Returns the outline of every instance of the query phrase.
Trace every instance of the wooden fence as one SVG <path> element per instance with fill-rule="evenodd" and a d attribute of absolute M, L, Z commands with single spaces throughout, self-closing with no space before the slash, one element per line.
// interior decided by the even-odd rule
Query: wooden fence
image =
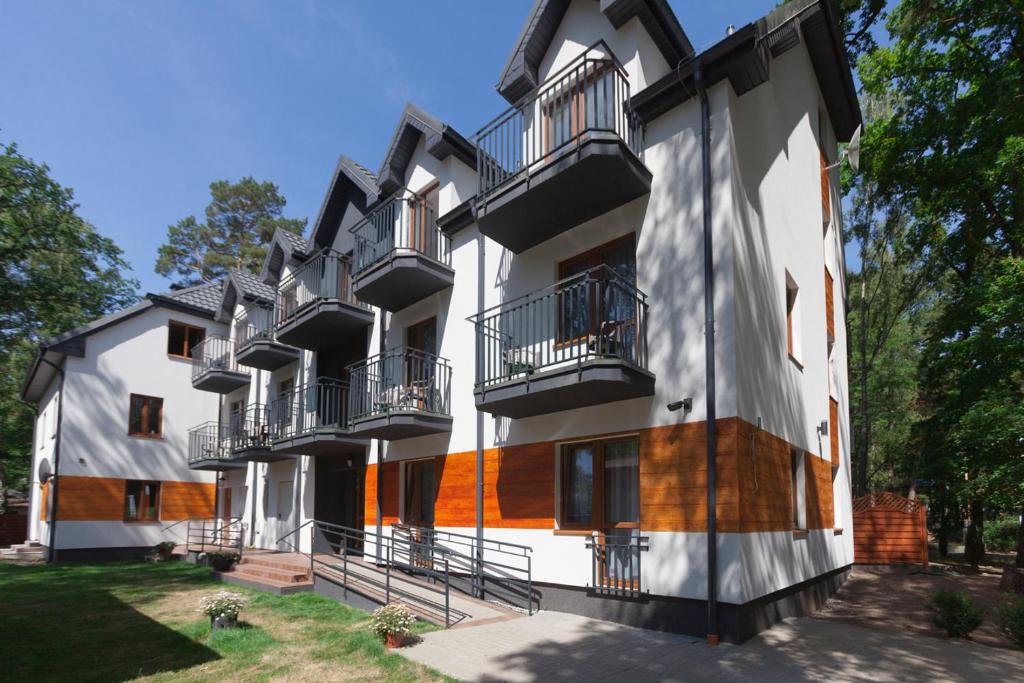
<path fill-rule="evenodd" d="M 926 516 L 926 507 L 919 502 L 891 493 L 875 493 L 853 500 L 853 511 L 855 562 L 859 564 L 883 565 L 888 564 L 921 564 L 928 567 L 928 554 Z"/>

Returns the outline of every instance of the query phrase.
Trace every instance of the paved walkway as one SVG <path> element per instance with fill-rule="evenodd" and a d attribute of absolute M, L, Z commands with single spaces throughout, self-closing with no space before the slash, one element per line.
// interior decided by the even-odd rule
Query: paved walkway
<path fill-rule="evenodd" d="M 967 682 L 1024 681 L 1024 653 L 963 642 L 894 633 L 813 618 L 788 619 L 741 646 L 723 645 L 713 649 L 701 641 L 683 636 L 648 631 L 556 612 L 541 612 L 533 617 L 426 634 L 419 644 L 399 650 L 403 655 L 460 679 L 470 681 L 693 681 L 847 681 L 879 683 L 960 681 Z"/>

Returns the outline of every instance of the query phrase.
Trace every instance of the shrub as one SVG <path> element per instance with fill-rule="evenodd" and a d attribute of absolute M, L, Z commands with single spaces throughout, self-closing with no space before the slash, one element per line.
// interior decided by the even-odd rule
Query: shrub
<path fill-rule="evenodd" d="M 204 596 L 200 602 L 200 611 L 213 619 L 223 619 L 229 621 L 235 621 L 248 600 L 244 596 L 238 593 L 226 591 L 221 591 L 211 596 Z"/>
<path fill-rule="evenodd" d="M 169 559 L 176 545 L 173 541 L 164 541 L 155 545 L 153 549 L 154 554 L 161 559 L 165 560 Z"/>
<path fill-rule="evenodd" d="M 972 600 L 966 592 L 940 590 L 933 595 L 930 605 L 935 614 L 933 622 L 937 627 L 943 630 L 951 637 L 965 638 L 982 623 L 983 612 L 974 605 Z"/>
<path fill-rule="evenodd" d="M 1000 629 L 1015 642 L 1022 647 L 1024 647 L 1024 597 L 1017 597 L 996 609 L 996 617 L 997 623 Z"/>
<path fill-rule="evenodd" d="M 985 544 L 987 550 L 1008 551 L 1016 550 L 1017 545 L 1017 537 L 1020 524 L 1016 518 L 1006 517 L 985 523 L 983 534 Z"/>
<path fill-rule="evenodd" d="M 415 618 L 406 606 L 395 604 L 382 606 L 373 612 L 370 630 L 385 641 L 396 643 L 401 642 L 410 635 Z"/>
<path fill-rule="evenodd" d="M 238 561 L 239 555 L 236 553 L 228 551 L 211 551 L 206 554 L 206 560 L 208 564 L 218 571 L 226 571 L 230 570 L 234 563 Z"/>

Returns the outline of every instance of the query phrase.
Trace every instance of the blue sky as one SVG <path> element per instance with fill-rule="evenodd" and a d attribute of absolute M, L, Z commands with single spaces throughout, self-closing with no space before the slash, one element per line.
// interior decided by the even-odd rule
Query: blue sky
<path fill-rule="evenodd" d="M 0 142 L 16 141 L 24 154 L 49 165 L 56 180 L 74 190 L 82 215 L 123 248 L 143 291 L 164 291 L 170 282 L 152 272 L 167 226 L 190 214 L 202 215 L 211 181 L 249 176 L 277 183 L 288 200 L 286 215 L 314 220 L 340 152 L 376 170 L 405 101 L 412 101 L 469 136 L 506 106 L 493 87 L 530 7 L 532 0 L 439 0 L 420 2 L 222 0 L 207 2 L 0 0 L 2 82 L 0 86 Z M 697 48 L 719 41 L 729 23 L 742 26 L 772 9 L 776 0 L 669 0 Z"/>

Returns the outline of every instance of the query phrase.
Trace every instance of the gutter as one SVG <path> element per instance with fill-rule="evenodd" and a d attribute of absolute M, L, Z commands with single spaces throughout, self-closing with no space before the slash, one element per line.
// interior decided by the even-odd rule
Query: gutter
<path fill-rule="evenodd" d="M 55 369 L 60 377 L 60 384 L 57 408 L 58 412 L 54 451 L 54 469 L 51 477 L 54 482 L 54 489 L 52 499 L 52 519 L 50 520 L 49 551 L 46 562 L 51 565 L 56 559 L 56 545 L 58 522 L 59 498 L 61 488 L 59 480 L 62 434 L 63 408 L 63 401 L 65 390 L 65 380 L 66 376 L 64 368 L 53 363 L 42 356 L 41 360 Z"/>

